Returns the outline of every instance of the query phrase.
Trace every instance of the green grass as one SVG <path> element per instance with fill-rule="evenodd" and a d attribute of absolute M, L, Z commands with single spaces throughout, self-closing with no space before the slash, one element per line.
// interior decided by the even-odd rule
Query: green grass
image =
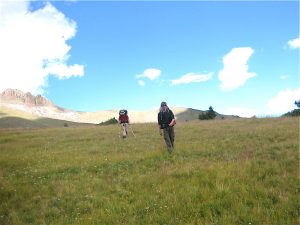
<path fill-rule="evenodd" d="M 165 144 L 158 132 L 157 124 L 140 124 L 132 125 L 135 137 L 130 133 L 128 139 L 119 138 L 119 129 L 117 125 L 36 129 L 0 129 L 0 224 L 12 225 L 17 224 L 128 224 L 199 224 L 204 225 L 221 224 L 268 225 L 299 224 L 299 118 L 274 118 L 272 119 L 260 119 L 186 122 L 177 124 L 175 130 L 175 151 L 171 156 L 167 153 Z"/>

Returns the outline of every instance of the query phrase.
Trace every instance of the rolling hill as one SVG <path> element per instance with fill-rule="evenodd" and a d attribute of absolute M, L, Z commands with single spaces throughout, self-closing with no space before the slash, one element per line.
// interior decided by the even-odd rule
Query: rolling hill
<path fill-rule="evenodd" d="M 71 125 L 75 125 L 79 123 L 90 124 L 98 124 L 113 118 L 118 118 L 118 110 L 105 110 L 93 112 L 82 112 L 61 108 L 48 99 L 40 95 L 35 96 L 28 92 L 26 93 L 16 89 L 8 89 L 0 93 L 0 128 L 15 127 L 45 127 L 59 126 L 68 122 Z M 132 123 L 148 123 L 157 122 L 157 117 L 158 109 L 154 110 L 142 111 L 130 110 L 128 110 L 131 122 Z M 196 109 L 179 107 L 171 108 L 175 115 L 177 121 L 183 121 L 198 120 L 199 114 L 205 113 L 206 111 Z M 224 115 L 217 113 L 216 119 L 235 119 L 240 117 L 228 115 Z"/>

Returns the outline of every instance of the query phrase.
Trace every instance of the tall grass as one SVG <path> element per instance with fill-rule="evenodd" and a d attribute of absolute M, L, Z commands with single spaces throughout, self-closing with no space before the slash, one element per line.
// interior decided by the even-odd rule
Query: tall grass
<path fill-rule="evenodd" d="M 158 132 L 156 124 L 137 124 L 132 126 L 135 136 L 130 131 L 128 139 L 119 138 L 119 129 L 118 125 L 47 129 L 23 129 L 0 130 L 0 224 L 138 224 L 208 224 L 265 224 L 299 224 L 299 118 L 273 118 L 263 119 L 185 122 L 177 124 L 175 130 L 175 150 L 171 155 L 167 153 L 165 144 Z"/>

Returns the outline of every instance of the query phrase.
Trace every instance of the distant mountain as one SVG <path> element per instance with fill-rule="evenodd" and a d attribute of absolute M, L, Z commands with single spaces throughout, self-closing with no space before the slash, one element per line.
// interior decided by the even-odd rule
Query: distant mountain
<path fill-rule="evenodd" d="M 10 113 L 14 110 L 13 114 L 25 115 L 25 119 L 29 115 L 48 118 L 77 122 L 78 118 L 80 118 L 80 112 L 65 109 L 55 105 L 55 104 L 48 99 L 40 95 L 35 96 L 28 92 L 26 93 L 16 89 L 7 89 L 0 94 L 0 112 L 4 110 L 10 109 Z"/>
<path fill-rule="evenodd" d="M 15 89 L 7 89 L 1 93 L 0 96 L 0 100 L 5 103 L 24 104 L 22 105 L 30 107 L 41 106 L 52 106 L 53 108 L 54 104 L 51 101 L 44 97 L 40 95 L 34 96 L 30 93 L 29 92 L 25 93 L 22 92 L 22 91 Z"/>
<path fill-rule="evenodd" d="M 0 128 L 1 126 L 1 122 L 5 121 L 6 127 L 16 118 L 23 124 L 28 120 L 37 120 L 45 118 L 55 119 L 61 121 L 69 121 L 79 123 L 87 123 L 98 124 L 106 121 L 114 117 L 118 118 L 118 110 L 109 110 L 93 112 L 81 112 L 65 109 L 56 105 L 48 99 L 40 95 L 35 96 L 28 92 L 26 93 L 16 89 L 8 89 L 0 93 Z M 158 109 L 155 110 L 143 111 L 128 110 L 130 119 L 132 123 L 138 123 L 157 122 L 157 117 Z M 198 120 L 199 115 L 207 112 L 205 111 L 189 108 L 175 107 L 171 107 L 171 108 L 175 115 L 177 121 L 183 121 Z M 217 113 L 216 119 L 234 119 L 240 117 L 228 115 L 224 115 Z M 60 122 L 54 122 L 54 124 L 60 124 Z M 47 124 L 49 124 L 48 120 Z"/>

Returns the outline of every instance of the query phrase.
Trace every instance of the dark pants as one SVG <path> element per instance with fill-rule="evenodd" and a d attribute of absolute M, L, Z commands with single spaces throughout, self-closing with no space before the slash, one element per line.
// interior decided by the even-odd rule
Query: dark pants
<path fill-rule="evenodd" d="M 169 153 L 171 153 L 173 151 L 174 145 L 174 137 L 175 139 L 174 127 L 167 127 L 163 129 L 164 139 L 166 143 Z"/>

